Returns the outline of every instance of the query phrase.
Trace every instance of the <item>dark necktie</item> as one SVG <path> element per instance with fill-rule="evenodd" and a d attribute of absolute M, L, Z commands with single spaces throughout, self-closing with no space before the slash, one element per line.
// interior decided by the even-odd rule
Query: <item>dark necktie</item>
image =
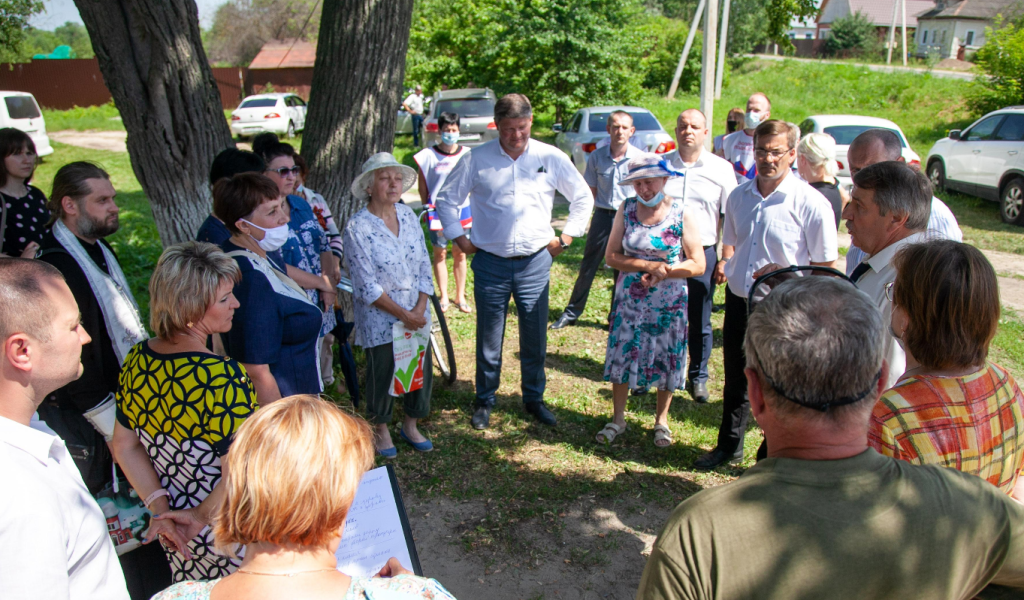
<path fill-rule="evenodd" d="M 869 271 L 871 267 L 868 262 L 862 262 L 855 268 L 851 275 L 851 280 L 856 284 L 864 274 Z"/>

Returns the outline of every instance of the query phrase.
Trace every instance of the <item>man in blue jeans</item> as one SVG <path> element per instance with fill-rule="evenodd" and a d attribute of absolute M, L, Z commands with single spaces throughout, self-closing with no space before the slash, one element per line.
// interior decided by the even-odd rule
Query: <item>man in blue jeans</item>
<path fill-rule="evenodd" d="M 421 86 L 416 85 L 413 93 L 408 96 L 403 102 L 402 107 L 410 114 L 411 120 L 414 146 L 418 147 L 421 145 L 420 140 L 422 124 L 424 120 L 424 99 Z"/>
<path fill-rule="evenodd" d="M 487 428 L 500 380 L 505 320 L 510 297 L 515 299 L 519 320 L 522 393 L 525 409 L 543 424 L 556 425 L 556 418 L 544 404 L 546 341 L 550 268 L 553 259 L 585 232 L 595 202 L 588 185 L 567 156 L 553 146 L 529 138 L 533 119 L 531 103 L 523 94 L 510 94 L 497 101 L 493 114 L 500 138 L 475 147 L 455 165 L 434 200 L 444 235 L 469 255 L 478 251 L 471 264 L 475 278 L 474 292 L 477 309 L 476 398 L 472 426 L 477 429 Z M 570 213 L 563 233 L 557 237 L 550 223 L 555 190 L 570 200 Z M 472 200 L 474 237 L 472 243 L 466 236 L 459 219 L 459 207 L 468 196 Z"/>

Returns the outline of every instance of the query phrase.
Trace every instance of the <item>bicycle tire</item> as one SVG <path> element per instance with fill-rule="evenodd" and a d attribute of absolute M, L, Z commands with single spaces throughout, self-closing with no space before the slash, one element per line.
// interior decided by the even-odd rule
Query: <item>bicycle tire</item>
<path fill-rule="evenodd" d="M 448 383 L 451 384 L 455 382 L 457 378 L 457 373 L 454 348 L 449 329 L 444 314 L 441 310 L 439 301 L 436 295 L 431 295 L 431 301 L 434 312 L 435 322 L 439 325 L 441 336 L 440 343 L 434 345 L 434 351 L 439 363 L 445 362 L 448 368 L 447 374 L 442 371 Z M 443 343 L 446 356 L 444 357 L 440 356 L 440 350 L 437 346 Z M 431 336 L 436 339 L 432 331 Z"/>
<path fill-rule="evenodd" d="M 444 357 L 437 341 L 437 338 L 432 332 L 429 339 L 434 364 L 440 372 L 444 381 L 446 381 L 450 374 L 450 369 Z"/>

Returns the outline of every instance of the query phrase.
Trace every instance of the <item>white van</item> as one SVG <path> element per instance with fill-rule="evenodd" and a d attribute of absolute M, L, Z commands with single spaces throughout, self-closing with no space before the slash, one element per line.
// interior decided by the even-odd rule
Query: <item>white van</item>
<path fill-rule="evenodd" d="M 0 128 L 11 127 L 19 129 L 27 133 L 35 144 L 37 155 L 41 157 L 51 155 L 53 151 L 46 131 L 44 118 L 33 95 L 25 92 L 5 91 L 0 91 L 0 97 L 3 101 L 0 105 Z"/>

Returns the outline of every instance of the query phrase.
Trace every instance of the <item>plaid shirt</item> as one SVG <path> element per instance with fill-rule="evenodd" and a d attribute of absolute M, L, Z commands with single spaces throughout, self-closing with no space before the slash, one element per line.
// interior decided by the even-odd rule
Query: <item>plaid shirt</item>
<path fill-rule="evenodd" d="M 964 377 L 956 378 L 928 376 L 913 376 L 901 381 L 882 395 L 873 410 L 868 439 L 869 445 L 882 454 L 916 464 L 932 464 L 952 468 L 982 477 L 1008 494 L 1012 492 L 1024 464 L 1024 395 L 1010 374 L 995 364 L 989 362 L 986 368 Z"/>

